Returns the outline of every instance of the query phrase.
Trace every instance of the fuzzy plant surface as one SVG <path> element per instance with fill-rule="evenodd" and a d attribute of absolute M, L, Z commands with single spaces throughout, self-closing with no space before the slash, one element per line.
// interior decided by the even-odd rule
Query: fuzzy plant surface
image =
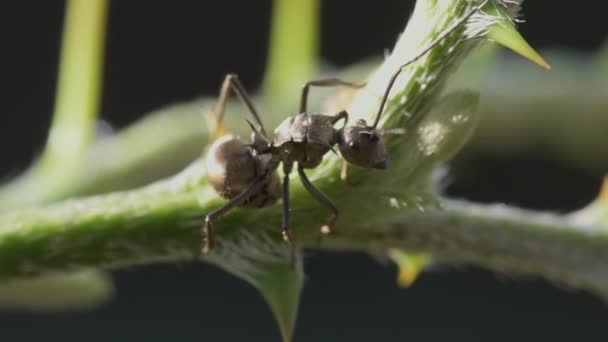
<path fill-rule="evenodd" d="M 391 165 L 385 172 L 350 168 L 347 183 L 340 179 L 342 159 L 328 154 L 320 167 L 307 171 L 312 182 L 338 205 L 341 215 L 333 233 L 322 237 L 319 230 L 328 212 L 311 197 L 295 177 L 292 181 L 292 229 L 297 248 L 293 250 L 281 241 L 279 229 L 281 221 L 280 205 L 262 209 L 234 209 L 216 224 L 217 245 L 209 255 L 201 254 L 201 226 L 205 214 L 225 203 L 207 183 L 203 160 L 197 160 L 178 174 L 144 187 L 64 201 L 32 209 L 17 209 L 0 214 L 0 281 L 16 281 L 29 277 L 91 268 L 104 269 L 148 263 L 198 259 L 215 264 L 251 283 L 264 295 L 276 316 L 285 341 L 291 339 L 303 274 L 300 248 L 350 250 L 401 257 L 405 254 L 430 255 L 436 260 L 477 265 L 493 270 L 538 276 L 602 295 L 608 295 L 608 190 L 587 208 L 569 215 L 533 212 L 500 205 L 482 205 L 442 198 L 439 193 L 444 162 L 461 149 L 477 127 L 479 94 L 471 90 L 444 90 L 447 80 L 469 54 L 492 38 L 497 40 L 514 37 L 512 18 L 519 9 L 519 1 L 437 0 L 419 0 L 407 26 L 391 53 L 367 79 L 367 84 L 344 105 L 353 120 L 360 118 L 372 122 L 390 78 L 402 64 L 430 45 L 431 49 L 402 71 L 391 91 L 381 121 L 382 128 L 404 128 L 407 134 L 386 138 Z M 142 144 L 130 142 L 154 137 L 160 127 L 169 132 L 178 132 L 180 127 L 199 140 L 203 128 L 194 128 L 191 112 L 200 106 L 199 101 L 172 110 L 176 116 L 191 119 L 168 130 L 161 114 L 149 120 L 149 126 L 139 126 L 130 131 L 131 139 L 119 140 L 124 134 L 89 149 L 104 154 Z M 99 181 L 79 182 L 70 190 L 72 194 L 95 193 L 102 183 L 139 168 L 135 148 L 118 158 L 129 166 L 117 170 L 110 168 L 103 170 Z M 166 143 L 153 146 L 155 151 L 170 150 L 192 138 L 177 134 Z M 282 77 L 276 76 L 267 87 L 281 89 Z M 465 24 L 443 37 L 457 22 L 466 17 Z"/>
<path fill-rule="evenodd" d="M 144 262 L 200 257 L 200 223 L 204 214 L 224 202 L 206 183 L 204 166 L 197 160 L 186 170 L 171 178 L 140 189 L 66 201 L 46 207 L 5 213 L 0 219 L 0 264 L 0 274 L 9 277 L 86 266 L 116 266 Z M 437 206 L 430 177 L 434 166 L 451 155 L 467 139 L 475 124 L 476 94 L 466 91 L 451 94 L 439 99 L 442 84 L 467 53 L 483 42 L 486 30 L 494 21 L 482 11 L 473 16 L 468 24 L 457 30 L 403 72 L 390 97 L 383 119 L 384 127 L 405 127 L 410 131 L 407 136 L 394 138 L 389 143 L 393 166 L 382 178 L 386 183 L 381 182 L 368 171 L 352 169 L 350 177 L 352 185 L 344 184 L 338 177 L 340 162 L 339 158 L 327 158 L 325 164 L 309 173 L 315 184 L 342 205 L 343 214 L 336 234 L 323 239 L 321 247 L 334 245 L 333 241 L 350 231 L 366 230 L 355 223 L 366 217 L 366 225 L 386 220 L 379 212 L 390 214 L 395 208 L 394 202 L 415 212 Z M 374 115 L 388 79 L 400 63 L 431 43 L 459 19 L 481 3 L 477 1 L 419 1 L 407 30 L 401 37 L 393 53 L 370 79 L 368 86 L 358 94 L 349 109 L 353 116 L 365 116 L 370 120 Z M 236 210 L 220 221 L 217 228 L 220 241 L 216 254 L 221 253 L 222 240 L 233 241 L 244 231 L 274 238 L 280 213 L 277 207 L 260 210 Z M 301 247 L 317 245 L 319 219 L 325 216 L 325 210 L 312 202 L 298 183 L 294 181 L 294 234 Z M 379 198 L 380 208 L 362 207 L 360 201 L 344 200 L 353 196 L 373 196 Z M 515 5 L 487 2 L 485 7 L 502 6 L 507 10 Z"/>

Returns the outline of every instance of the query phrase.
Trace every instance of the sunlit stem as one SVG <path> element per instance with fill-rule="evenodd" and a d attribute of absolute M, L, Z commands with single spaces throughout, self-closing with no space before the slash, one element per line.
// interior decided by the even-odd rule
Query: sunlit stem
<path fill-rule="evenodd" d="M 318 65 L 319 35 L 319 9 L 320 5 L 318 0 L 275 0 L 272 19 L 271 38 L 267 68 L 264 86 L 264 93 L 274 99 L 289 98 L 294 98 L 293 93 L 299 91 L 299 86 L 316 75 Z"/>
<path fill-rule="evenodd" d="M 94 138 L 96 117 L 98 113 L 101 95 L 103 58 L 106 21 L 108 6 L 108 0 L 69 0 L 67 4 L 59 69 L 59 74 L 53 118 L 45 149 L 41 161 L 41 167 L 70 169 L 78 166 L 91 142 Z"/>

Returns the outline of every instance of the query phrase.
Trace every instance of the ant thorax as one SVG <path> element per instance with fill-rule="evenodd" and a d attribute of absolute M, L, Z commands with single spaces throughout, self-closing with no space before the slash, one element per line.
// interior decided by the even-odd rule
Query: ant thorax
<path fill-rule="evenodd" d="M 277 159 L 286 164 L 292 164 L 296 161 L 302 168 L 314 168 L 320 164 L 324 156 L 332 147 L 336 143 L 335 138 L 336 129 L 333 127 L 336 120 L 335 116 L 331 116 L 319 114 L 312 114 L 300 113 L 295 116 L 287 118 L 276 128 L 273 143 L 273 154 Z"/>

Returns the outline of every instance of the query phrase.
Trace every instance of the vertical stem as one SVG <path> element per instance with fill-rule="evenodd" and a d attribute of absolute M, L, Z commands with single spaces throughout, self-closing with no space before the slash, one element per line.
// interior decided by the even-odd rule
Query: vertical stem
<path fill-rule="evenodd" d="M 73 167 L 80 162 L 94 135 L 96 114 L 99 112 L 100 90 L 102 83 L 102 63 L 108 2 L 107 0 L 69 0 L 67 6 L 60 60 L 58 84 L 53 119 L 51 128 L 42 160 L 44 167 Z"/>
<path fill-rule="evenodd" d="M 103 52 L 108 4 L 108 0 L 68 0 L 66 7 L 55 107 L 51 127 L 44 152 L 39 161 L 20 177 L 0 190 L 0 208 L 18 207 L 43 202 L 63 191 L 67 183 L 73 181 L 73 176 L 80 168 L 90 143 L 94 139 L 96 115 L 98 115 L 102 80 Z M 109 298 L 112 293 L 112 283 L 103 272 L 82 270 L 71 273 L 57 274 L 0 284 L 0 306 L 12 308 L 38 311 L 51 310 L 65 310 L 95 306 Z"/>
<path fill-rule="evenodd" d="M 317 71 L 319 45 L 318 41 L 319 29 L 319 0 L 275 0 L 272 22 L 270 50 L 264 88 L 264 93 L 274 99 L 293 98 L 285 95 L 293 94 L 294 89 L 315 75 Z"/>
<path fill-rule="evenodd" d="M 67 4 L 60 60 L 57 90 L 53 120 L 44 150 L 39 160 L 18 178 L 0 188 L 0 210 L 4 210 L 52 201 L 62 197 L 68 187 L 80 170 L 89 146 L 94 138 L 96 117 L 99 111 L 106 21 L 109 0 L 69 0 Z"/>

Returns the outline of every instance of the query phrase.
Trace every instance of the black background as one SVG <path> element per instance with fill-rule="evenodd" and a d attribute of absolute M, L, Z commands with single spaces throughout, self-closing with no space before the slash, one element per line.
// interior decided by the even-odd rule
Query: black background
<path fill-rule="evenodd" d="M 365 256 L 354 254 L 312 254 L 306 266 L 308 275 L 295 341 L 372 341 L 431 340 L 558 341 L 587 340 L 604 335 L 608 310 L 602 302 L 591 295 L 557 288 L 535 279 L 511 278 L 468 267 L 441 269 L 424 274 L 412 289 L 402 290 L 394 286 L 395 267 L 379 264 Z M 215 93 L 225 72 L 238 72 L 249 89 L 259 84 L 266 61 L 271 1 L 188 1 L 174 2 L 166 1 L 116 1 L 111 4 L 102 115 L 117 128 L 133 122 L 145 112 L 169 103 Z M 109 340 L 192 341 L 237 341 L 241 340 L 278 341 L 278 333 L 269 312 L 259 295 L 250 286 L 208 265 L 191 264 L 140 267 L 116 272 L 117 294 L 111 304 L 89 312 L 43 315 L 0 312 L 0 335 L 6 340 L 105 341 Z M 63 1 L 2 2 L 0 16 L 0 102 L 3 120 L 0 129 L 0 173 L 5 180 L 25 168 L 42 148 L 50 120 L 63 15 Z M 520 155 L 517 160 L 504 160 L 482 155 L 471 162 L 486 171 L 477 179 L 474 187 L 456 181 L 449 189 L 451 195 L 483 201 L 502 201 L 531 208 L 564 211 L 577 208 L 594 197 L 599 186 L 602 172 L 588 173 L 532 155 Z M 346 65 L 380 53 L 391 47 L 414 3 L 393 0 L 369 1 L 325 0 L 322 7 L 322 57 L 337 66 Z M 558 47 L 592 52 L 602 44 L 607 31 L 599 4 L 589 1 L 526 1 L 522 34 L 537 48 Z M 504 177 L 520 180 L 505 185 Z"/>

